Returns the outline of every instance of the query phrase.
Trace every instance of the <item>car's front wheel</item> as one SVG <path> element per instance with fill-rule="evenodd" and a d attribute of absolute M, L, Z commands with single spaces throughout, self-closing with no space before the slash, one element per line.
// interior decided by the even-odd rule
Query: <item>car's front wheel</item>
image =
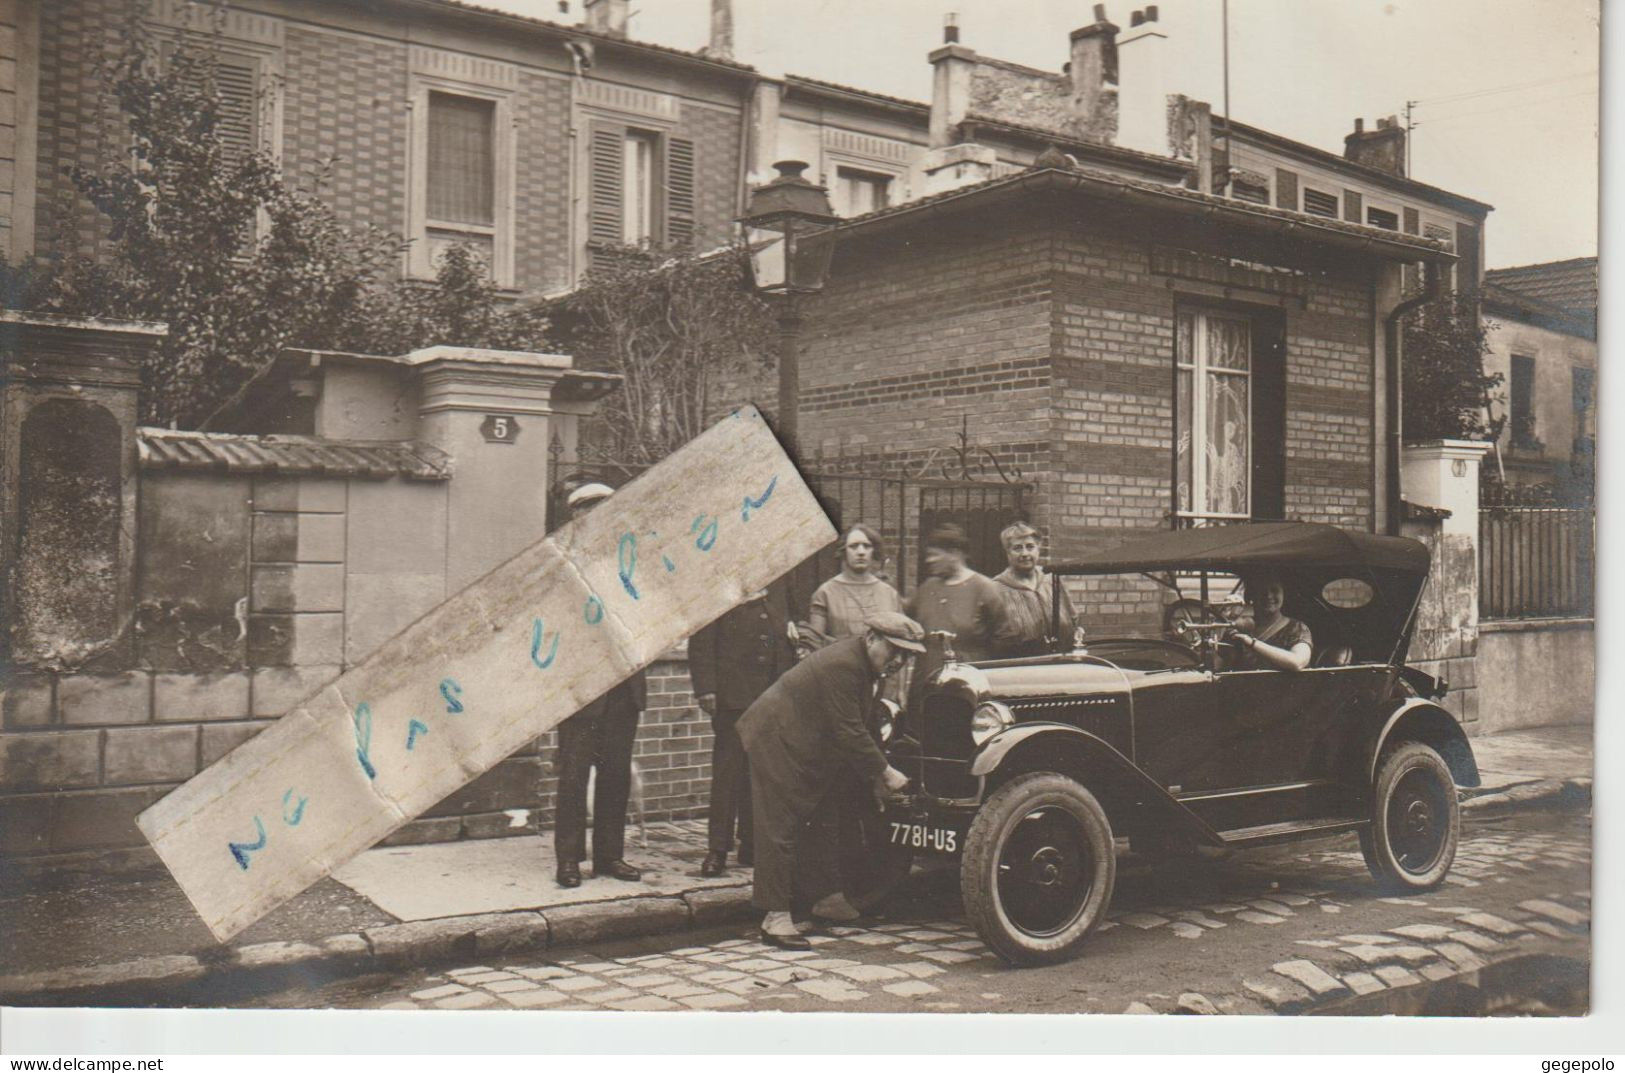
<path fill-rule="evenodd" d="M 1069 957 L 1102 919 L 1111 899 L 1116 867 L 1112 832 L 1107 817 L 1095 797 L 1076 781 L 1059 773 L 1037 772 L 1018 776 L 994 793 L 982 806 L 969 832 L 961 866 L 961 888 L 967 912 L 983 940 L 1004 959 L 1018 965 L 1056 963 Z"/>
<path fill-rule="evenodd" d="M 1360 832 L 1361 848 L 1370 873 L 1388 888 L 1399 890 L 1429 890 L 1442 883 L 1453 863 L 1460 834 L 1460 815 L 1454 779 L 1438 752 L 1419 742 L 1407 742 L 1389 751 L 1381 762 L 1373 788 L 1371 823 Z"/>

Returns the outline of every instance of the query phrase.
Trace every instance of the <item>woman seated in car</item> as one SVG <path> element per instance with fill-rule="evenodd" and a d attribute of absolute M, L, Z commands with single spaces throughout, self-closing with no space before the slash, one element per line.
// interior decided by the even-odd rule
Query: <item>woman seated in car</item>
<path fill-rule="evenodd" d="M 1300 671 L 1310 664 L 1313 651 L 1311 631 L 1302 621 L 1283 615 L 1284 585 L 1274 574 L 1259 574 L 1245 579 L 1246 594 L 1253 613 L 1252 631 L 1237 629 L 1228 638 L 1239 650 L 1232 663 L 1232 669 Z"/>

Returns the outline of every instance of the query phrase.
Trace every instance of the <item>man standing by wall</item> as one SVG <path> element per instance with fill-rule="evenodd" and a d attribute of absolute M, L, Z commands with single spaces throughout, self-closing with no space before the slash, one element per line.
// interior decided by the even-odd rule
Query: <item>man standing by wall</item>
<path fill-rule="evenodd" d="M 1037 530 L 1027 523 L 1018 521 L 1001 531 L 1001 540 L 1008 556 L 1008 567 L 992 579 L 998 585 L 1003 602 L 1004 626 L 997 639 L 1001 656 L 1038 655 L 1050 651 L 1053 643 L 1071 644 L 1076 617 L 1064 586 L 1059 593 L 1059 621 L 1052 630 L 1051 579 L 1038 563 L 1042 545 Z"/>
<path fill-rule="evenodd" d="M 708 820 L 708 851 L 701 866 L 702 877 L 724 875 L 737 821 L 741 865 L 753 863 L 748 763 L 735 726 L 743 712 L 795 662 L 786 584 L 780 579 L 695 633 L 689 643 L 689 666 L 697 704 L 711 719 L 714 734 Z"/>
<path fill-rule="evenodd" d="M 647 692 L 644 672 L 640 670 L 558 725 L 557 776 L 555 837 L 558 885 L 567 889 L 581 886 L 580 862 L 586 858 L 587 791 L 590 771 L 597 769 L 593 806 L 593 875 L 631 882 L 641 881 L 641 872 L 623 860 L 627 806 L 631 787 L 631 762 L 634 743 Z M 566 503 L 573 521 L 610 496 L 614 490 L 601 483 L 587 483 L 571 492 Z"/>

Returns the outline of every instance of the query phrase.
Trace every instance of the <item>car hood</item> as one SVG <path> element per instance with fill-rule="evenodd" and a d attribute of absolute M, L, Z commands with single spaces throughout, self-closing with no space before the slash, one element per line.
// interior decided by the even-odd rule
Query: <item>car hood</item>
<path fill-rule="evenodd" d="M 1125 690 L 1128 684 L 1122 671 L 1102 658 L 1057 655 L 1047 657 L 978 662 L 973 665 L 986 680 L 989 696 L 1005 700 Z"/>

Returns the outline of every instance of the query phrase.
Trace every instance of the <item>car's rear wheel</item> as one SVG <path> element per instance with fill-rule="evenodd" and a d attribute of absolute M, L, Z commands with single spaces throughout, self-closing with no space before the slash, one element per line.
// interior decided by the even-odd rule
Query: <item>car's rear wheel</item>
<path fill-rule="evenodd" d="M 1361 847 L 1369 870 L 1385 887 L 1397 890 L 1429 890 L 1441 884 L 1453 864 L 1460 834 L 1460 814 L 1454 779 L 1438 752 L 1419 742 L 1407 742 L 1392 749 L 1382 759 L 1373 788 L 1371 823 L 1360 832 Z"/>
<path fill-rule="evenodd" d="M 966 910 L 982 939 L 1002 958 L 1017 965 L 1056 963 L 1069 957 L 1102 919 L 1111 899 L 1116 867 L 1110 823 L 1095 797 L 1075 780 L 1056 773 L 1038 772 L 1020 775 L 995 792 L 982 806 L 969 832 L 961 867 L 961 888 Z"/>

